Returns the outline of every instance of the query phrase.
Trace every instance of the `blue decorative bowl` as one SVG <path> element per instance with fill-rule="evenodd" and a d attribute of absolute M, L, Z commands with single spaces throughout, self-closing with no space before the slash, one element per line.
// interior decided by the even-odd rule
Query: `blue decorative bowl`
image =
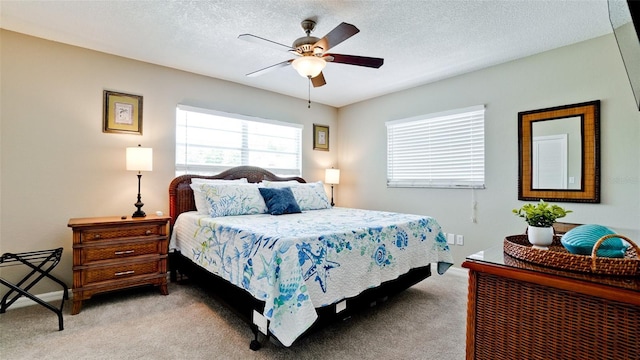
<path fill-rule="evenodd" d="M 615 232 L 605 226 L 593 224 L 581 225 L 570 230 L 562 236 L 561 241 L 562 245 L 572 254 L 591 255 L 594 246 L 599 239 L 606 235 L 615 234 Z M 624 242 L 621 238 L 613 237 L 604 241 L 599 247 L 596 255 L 600 257 L 620 258 L 624 257 L 628 244 Z"/>

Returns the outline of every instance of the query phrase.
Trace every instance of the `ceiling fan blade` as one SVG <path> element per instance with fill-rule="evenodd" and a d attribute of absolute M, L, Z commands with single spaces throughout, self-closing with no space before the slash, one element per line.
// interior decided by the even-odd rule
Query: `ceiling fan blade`
<path fill-rule="evenodd" d="M 336 63 L 340 63 L 352 65 L 368 67 L 375 68 L 379 68 L 384 64 L 384 59 L 380 58 L 368 57 L 351 55 L 335 54 L 327 54 L 323 58 L 327 61 L 331 61 Z"/>
<path fill-rule="evenodd" d="M 353 25 L 343 22 L 314 44 L 314 48 L 319 46 L 325 52 L 351 37 L 359 32 L 359 29 Z"/>
<path fill-rule="evenodd" d="M 322 72 L 320 72 L 316 77 L 312 78 L 311 79 L 312 85 L 315 87 L 320 87 L 326 84 L 326 82 Z"/>
<path fill-rule="evenodd" d="M 291 58 L 290 60 L 284 61 L 256 71 L 246 74 L 246 76 L 251 77 L 262 75 L 266 73 L 282 67 L 288 66 L 293 60 Z"/>
<path fill-rule="evenodd" d="M 296 51 L 292 47 L 270 40 L 263 38 L 250 34 L 240 34 L 238 38 L 249 42 L 261 44 L 269 46 L 280 50 L 291 51 Z"/>

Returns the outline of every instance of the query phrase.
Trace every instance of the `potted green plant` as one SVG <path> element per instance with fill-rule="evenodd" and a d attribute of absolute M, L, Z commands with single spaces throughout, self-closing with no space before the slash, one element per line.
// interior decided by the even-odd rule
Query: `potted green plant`
<path fill-rule="evenodd" d="M 524 218 L 528 225 L 527 232 L 529 242 L 536 248 L 545 249 L 553 242 L 553 223 L 558 219 L 563 217 L 572 212 L 571 210 L 567 210 L 557 205 L 548 204 L 541 199 L 537 204 L 525 204 L 519 209 L 512 209 L 513 213 L 520 217 Z"/>

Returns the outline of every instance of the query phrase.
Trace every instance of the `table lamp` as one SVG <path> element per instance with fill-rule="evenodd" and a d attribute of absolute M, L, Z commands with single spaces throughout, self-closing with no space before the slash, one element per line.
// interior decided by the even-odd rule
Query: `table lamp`
<path fill-rule="evenodd" d="M 142 211 L 142 206 L 144 205 L 141 201 L 140 187 L 142 171 L 152 171 L 153 156 L 152 155 L 152 148 L 144 148 L 139 145 L 136 147 L 130 147 L 126 148 L 126 168 L 130 171 L 138 171 L 137 178 L 138 176 L 138 187 L 137 202 L 134 204 L 137 209 L 132 216 L 134 218 L 141 217 L 145 217 L 146 215 L 144 211 Z"/>
<path fill-rule="evenodd" d="M 326 169 L 325 174 L 325 183 L 331 185 L 331 204 L 332 208 L 335 205 L 334 200 L 334 185 L 340 184 L 339 183 L 340 173 L 339 169 L 330 168 L 332 169 Z"/>

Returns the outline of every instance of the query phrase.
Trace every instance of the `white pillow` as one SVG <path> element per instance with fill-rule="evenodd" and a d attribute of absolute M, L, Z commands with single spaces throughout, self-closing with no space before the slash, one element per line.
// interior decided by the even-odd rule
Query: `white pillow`
<path fill-rule="evenodd" d="M 192 184 L 213 183 L 233 183 L 237 184 L 238 183 L 248 183 L 248 182 L 247 178 L 243 178 L 230 180 L 224 179 L 213 179 L 195 178 L 191 178 L 191 182 Z"/>
<path fill-rule="evenodd" d="M 235 179 L 236 180 L 215 179 L 191 178 L 191 185 L 208 184 L 224 184 L 222 183 L 231 184 L 239 184 L 248 183 L 247 178 Z M 198 188 L 191 186 L 194 191 L 194 199 L 196 207 L 197 213 L 202 214 L 207 214 L 209 213 L 207 204 L 202 191 Z"/>
<path fill-rule="evenodd" d="M 306 184 L 305 183 L 301 183 L 295 180 L 279 181 L 275 181 L 263 180 L 260 184 L 264 185 L 266 187 L 288 187 L 302 184 Z"/>
<path fill-rule="evenodd" d="M 296 185 L 287 181 L 279 182 L 263 181 L 264 187 L 290 187 L 296 201 L 302 211 L 308 210 L 325 209 L 331 208 L 331 206 L 326 193 L 322 182 L 320 181 L 312 183 L 300 183 L 296 181 Z"/>
<path fill-rule="evenodd" d="M 239 184 L 219 183 L 205 183 L 203 184 L 191 184 L 194 194 L 199 193 L 203 200 L 202 208 L 197 209 L 199 213 L 207 214 L 212 217 L 239 215 L 245 215 L 266 213 L 268 209 L 258 189 L 257 184 L 251 183 Z"/>

